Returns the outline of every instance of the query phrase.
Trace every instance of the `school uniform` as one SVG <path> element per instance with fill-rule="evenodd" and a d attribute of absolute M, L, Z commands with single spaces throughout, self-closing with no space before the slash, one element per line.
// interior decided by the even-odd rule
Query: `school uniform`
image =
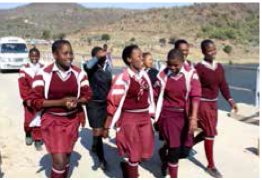
<path fill-rule="evenodd" d="M 185 65 L 191 67 L 189 68 L 194 68 L 194 63 L 189 60 L 185 60 L 184 63 Z"/>
<path fill-rule="evenodd" d="M 129 164 L 127 166 L 127 172 L 131 173 L 128 177 L 138 177 L 137 170 L 138 162 L 139 162 L 145 159 L 148 159 L 153 156 L 154 140 L 153 130 L 150 117 L 154 115 L 155 109 L 152 86 L 148 75 L 145 71 L 141 70 L 139 74 L 135 74 L 129 67 L 120 74 L 115 77 L 112 84 L 112 87 L 108 95 L 107 102 L 108 102 L 107 111 L 112 118 L 106 122 L 105 127 L 110 128 L 116 127 L 116 144 L 119 152 L 121 156 L 127 156 L 129 160 Z M 136 176 L 135 174 L 131 172 L 135 172 Z"/>
<path fill-rule="evenodd" d="M 171 71 L 166 68 L 158 74 L 158 80 L 154 87 L 155 93 L 157 97 L 157 107 L 155 119 L 159 125 L 160 131 L 169 147 L 180 147 L 181 143 L 180 139 L 186 138 L 181 136 L 184 128 L 188 121 L 189 111 L 190 106 L 191 102 L 189 101 L 194 101 L 199 102 L 201 94 L 201 89 L 195 69 L 190 68 L 187 66 L 183 66 L 179 73 L 177 75 L 173 75 Z M 187 142 L 183 142 L 188 145 L 188 147 L 192 146 L 192 140 L 190 137 Z"/>
<path fill-rule="evenodd" d="M 40 70 L 37 74 L 34 79 L 33 85 L 34 90 L 31 97 L 33 104 L 34 108 L 38 110 L 42 110 L 41 123 L 41 130 L 43 138 L 47 151 L 52 154 L 55 153 L 71 153 L 73 149 L 75 143 L 78 137 L 78 130 L 80 123 L 83 125 L 85 116 L 83 111 L 82 106 L 80 106 L 73 110 L 68 110 L 64 107 L 54 107 L 43 109 L 43 100 L 56 100 L 61 99 L 65 97 L 76 97 L 78 98 L 85 97 L 88 99 L 90 95 L 89 83 L 87 77 L 83 71 L 75 66 L 71 66 L 69 70 L 65 72 L 59 70 L 56 64 L 52 62 L 52 64 L 45 68 Z"/>
<path fill-rule="evenodd" d="M 144 70 L 147 72 L 151 81 L 152 86 L 157 79 L 157 75 L 159 71 L 157 69 L 153 68 L 145 68 Z"/>
<path fill-rule="evenodd" d="M 38 63 L 37 64 L 27 63 L 20 69 L 19 74 L 19 80 L 18 78 L 20 97 L 21 97 L 23 101 L 24 113 L 25 111 L 24 118 L 24 131 L 27 133 L 31 133 L 34 140 L 40 140 L 42 139 L 40 127 L 33 127 L 30 124 L 35 117 L 36 117 L 37 113 L 33 108 L 27 106 L 26 101 L 30 99 L 30 93 L 32 89 L 32 85 L 35 75 L 40 69 L 44 67 L 42 64 Z"/>
<path fill-rule="evenodd" d="M 224 98 L 229 102 L 234 100 L 231 97 L 227 81 L 226 80 L 224 70 L 221 64 L 216 62 L 215 61 L 211 64 L 203 60 L 201 62 L 196 64 L 195 68 L 199 76 L 202 88 L 202 96 L 198 116 L 198 125 L 203 131 L 196 136 L 194 140 L 195 144 L 203 140 L 206 142 L 204 143 L 206 155 L 208 162 L 208 168 L 214 168 L 215 166 L 213 158 L 213 150 L 214 138 L 217 134 L 217 128 L 216 130 L 218 117 L 217 99 L 218 101 L 219 92 L 220 90 Z"/>
<path fill-rule="evenodd" d="M 89 60 L 88 62 L 84 64 L 84 68 L 87 73 L 90 84 L 90 88 L 91 88 L 93 93 L 91 98 L 87 106 L 86 106 L 89 124 L 91 128 L 103 128 L 104 126 L 105 120 L 107 115 L 106 106 L 107 105 L 106 98 L 111 86 L 112 76 L 112 71 L 111 67 L 107 61 L 105 63 L 103 67 L 102 66 L 98 64 L 98 60 L 95 56 L 94 58 Z"/>
<path fill-rule="evenodd" d="M 201 88 L 196 71 L 188 66 L 184 65 L 178 74 L 175 74 L 167 68 L 161 71 L 158 75 L 158 79 L 154 86 L 155 94 L 157 101 L 156 119 L 159 129 L 159 133 L 163 138 L 168 149 L 179 149 L 183 147 L 187 147 L 189 148 L 193 146 L 193 135 L 188 132 L 189 125 L 189 121 L 188 116 L 193 102 L 199 103 L 201 95 Z M 177 177 L 177 164 L 173 164 L 170 161 L 168 164 L 171 177 Z"/>
<path fill-rule="evenodd" d="M 214 137 L 217 133 L 216 127 L 217 125 L 217 102 L 220 90 L 223 96 L 228 102 L 233 100 L 231 97 L 227 81 L 226 80 L 224 70 L 221 64 L 214 61 L 212 65 L 207 62 L 203 60 L 200 63 L 196 64 L 195 68 L 199 76 L 202 88 L 202 96 L 199 111 L 199 126 L 203 129 L 205 136 Z"/>

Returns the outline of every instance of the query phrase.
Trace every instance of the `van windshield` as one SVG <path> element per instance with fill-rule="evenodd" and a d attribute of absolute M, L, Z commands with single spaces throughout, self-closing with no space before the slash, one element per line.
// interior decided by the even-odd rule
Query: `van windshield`
<path fill-rule="evenodd" d="M 18 43 L 20 44 L 16 43 L 18 44 L 12 43 L 5 43 L 7 44 L 2 44 L 1 49 L 1 53 L 27 53 L 27 49 L 26 44 Z"/>

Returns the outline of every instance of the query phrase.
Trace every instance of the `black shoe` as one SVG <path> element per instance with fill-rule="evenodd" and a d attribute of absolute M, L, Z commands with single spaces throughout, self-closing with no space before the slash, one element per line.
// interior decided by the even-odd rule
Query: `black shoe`
<path fill-rule="evenodd" d="M 35 147 L 37 151 L 41 151 L 42 149 L 43 141 L 39 140 L 36 140 L 34 146 L 35 144 Z"/>
<path fill-rule="evenodd" d="M 163 177 L 166 177 L 167 175 L 167 169 L 168 167 L 167 163 L 162 163 L 161 168 L 161 172 Z"/>
<path fill-rule="evenodd" d="M 106 161 L 105 160 L 100 162 L 99 163 L 99 167 L 104 171 L 108 170 L 108 165 Z"/>
<path fill-rule="evenodd" d="M 160 148 L 158 152 L 161 162 L 163 163 L 167 162 L 167 148 L 165 148 L 165 146 L 161 148 Z"/>
<path fill-rule="evenodd" d="M 120 166 L 122 171 L 123 178 L 128 178 L 126 164 L 126 162 L 122 162 L 124 161 L 120 162 Z"/>
<path fill-rule="evenodd" d="M 220 172 L 214 167 L 210 168 L 209 166 L 206 170 L 207 173 L 213 177 L 218 178 L 222 178 L 222 176 Z"/>
<path fill-rule="evenodd" d="M 32 145 L 34 141 L 33 140 L 32 135 L 31 137 L 31 133 L 26 133 L 25 141 L 27 146 L 28 146 Z"/>
<path fill-rule="evenodd" d="M 92 145 L 91 150 L 91 152 L 96 153 L 97 151 L 97 149 L 95 145 Z"/>

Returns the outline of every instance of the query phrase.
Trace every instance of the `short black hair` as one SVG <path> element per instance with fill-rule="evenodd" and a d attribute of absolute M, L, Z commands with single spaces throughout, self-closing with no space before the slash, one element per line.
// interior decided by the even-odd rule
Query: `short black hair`
<path fill-rule="evenodd" d="M 184 55 L 182 51 L 180 50 L 175 49 L 171 49 L 168 54 L 167 57 L 167 61 L 177 58 L 182 59 L 180 60 L 184 61 Z"/>
<path fill-rule="evenodd" d="M 175 44 L 174 49 L 178 49 L 181 43 L 182 44 L 187 44 L 188 46 L 188 42 L 187 41 L 183 39 L 180 39 L 176 41 Z"/>
<path fill-rule="evenodd" d="M 201 42 L 201 49 L 203 53 L 207 47 L 211 44 L 215 44 L 214 43 L 212 40 L 208 39 L 204 40 Z"/>
<path fill-rule="evenodd" d="M 102 48 L 98 46 L 97 46 L 93 48 L 91 52 L 91 56 L 94 57 L 95 57 L 98 52 L 102 50 L 103 52 L 103 48 Z"/>
<path fill-rule="evenodd" d="M 40 55 L 40 52 L 35 46 L 29 50 L 29 54 L 33 53 L 34 52 Z"/>
<path fill-rule="evenodd" d="M 144 52 L 143 54 L 143 58 L 144 58 L 149 55 L 151 55 L 151 53 L 149 52 Z"/>
<path fill-rule="evenodd" d="M 52 53 L 56 52 L 56 51 L 62 47 L 64 45 L 69 45 L 71 48 L 72 49 L 71 43 L 69 41 L 61 39 L 62 40 L 56 40 L 52 45 Z"/>
<path fill-rule="evenodd" d="M 132 53 L 134 49 L 139 49 L 139 46 L 137 45 L 133 45 L 135 44 L 127 46 L 126 46 L 123 51 L 122 56 L 122 58 L 125 64 L 127 65 L 131 64 L 127 61 L 127 58 L 130 58 Z"/>

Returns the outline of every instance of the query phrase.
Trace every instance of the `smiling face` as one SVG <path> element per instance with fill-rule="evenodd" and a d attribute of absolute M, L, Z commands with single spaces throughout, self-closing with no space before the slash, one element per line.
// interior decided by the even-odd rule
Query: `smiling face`
<path fill-rule="evenodd" d="M 38 52 L 34 51 L 32 51 L 29 55 L 30 62 L 33 64 L 34 64 L 38 63 L 40 58 L 40 54 Z"/>
<path fill-rule="evenodd" d="M 68 44 L 63 44 L 57 51 L 53 53 L 53 55 L 56 60 L 56 61 L 63 70 L 68 70 L 70 68 L 73 58 L 74 58 L 71 46 Z"/>
<path fill-rule="evenodd" d="M 211 60 L 211 61 L 215 59 L 217 53 L 216 48 L 214 43 L 209 43 L 202 51 L 203 55 L 204 53 L 204 58 L 207 60 Z"/>
<path fill-rule="evenodd" d="M 153 66 L 153 59 L 152 55 L 149 54 L 145 56 L 143 60 L 144 67 L 147 68 L 152 68 Z"/>
<path fill-rule="evenodd" d="M 127 60 L 131 68 L 136 69 L 134 70 L 138 70 L 142 69 L 143 65 L 143 61 L 142 52 L 139 48 L 136 48 L 132 50 L 131 57 L 128 57 Z"/>
<path fill-rule="evenodd" d="M 183 52 L 185 58 L 188 56 L 189 52 L 189 45 L 185 43 L 181 43 L 178 48 L 179 50 Z"/>
<path fill-rule="evenodd" d="M 169 70 L 170 70 L 176 74 L 179 72 L 183 65 L 183 61 L 184 63 L 183 59 L 179 58 L 180 57 L 176 57 L 167 61 L 167 66 Z"/>

